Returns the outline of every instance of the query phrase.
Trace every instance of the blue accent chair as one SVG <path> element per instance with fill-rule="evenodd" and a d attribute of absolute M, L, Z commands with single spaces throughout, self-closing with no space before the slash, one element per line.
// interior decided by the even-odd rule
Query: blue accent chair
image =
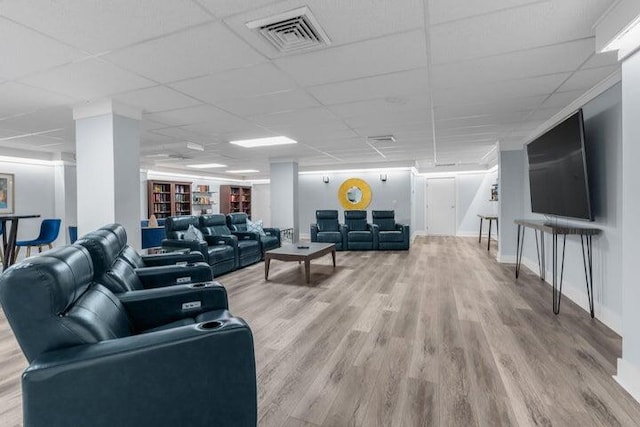
<path fill-rule="evenodd" d="M 367 210 L 348 210 L 344 212 L 345 218 L 346 240 L 346 245 L 348 250 L 373 250 L 378 248 L 377 236 L 378 238 L 377 226 L 367 223 Z"/>
<path fill-rule="evenodd" d="M 316 223 L 310 225 L 311 242 L 330 243 L 334 243 L 337 251 L 346 250 L 346 231 L 343 225 L 339 224 L 338 219 L 338 210 L 316 210 Z"/>
<path fill-rule="evenodd" d="M 72 245 L 77 239 L 77 226 L 68 226 L 68 230 L 69 234 L 70 242 Z"/>
<path fill-rule="evenodd" d="M 377 225 L 378 239 L 378 249 L 383 250 L 408 250 L 410 243 L 410 229 L 408 225 L 397 224 L 394 219 L 395 214 L 393 210 L 372 210 L 373 225 Z"/>
<path fill-rule="evenodd" d="M 60 230 L 61 223 L 61 219 L 44 219 L 41 224 L 40 232 L 38 237 L 32 240 L 20 241 L 15 242 L 18 253 L 21 247 L 27 247 L 27 257 L 31 256 L 31 247 L 38 247 L 38 251 L 42 253 L 42 246 L 47 245 L 51 250 L 52 244 L 57 238 Z"/>

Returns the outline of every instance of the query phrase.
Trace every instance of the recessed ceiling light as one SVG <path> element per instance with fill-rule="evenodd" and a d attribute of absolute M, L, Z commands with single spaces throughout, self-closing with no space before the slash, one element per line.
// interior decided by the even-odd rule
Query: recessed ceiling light
<path fill-rule="evenodd" d="M 199 169 L 213 168 L 226 167 L 227 165 L 215 163 L 210 163 L 208 164 L 199 164 L 187 165 L 187 167 Z"/>
<path fill-rule="evenodd" d="M 237 145 L 248 148 L 269 146 L 289 144 L 296 144 L 296 141 L 287 137 L 281 136 L 275 136 L 277 137 L 272 137 L 252 139 L 231 141 L 228 143 L 232 144 Z"/>
<path fill-rule="evenodd" d="M 235 173 L 239 174 L 250 173 L 256 173 L 260 171 L 258 170 L 250 169 L 246 169 L 244 170 L 228 170 L 225 172 L 230 173 Z"/>

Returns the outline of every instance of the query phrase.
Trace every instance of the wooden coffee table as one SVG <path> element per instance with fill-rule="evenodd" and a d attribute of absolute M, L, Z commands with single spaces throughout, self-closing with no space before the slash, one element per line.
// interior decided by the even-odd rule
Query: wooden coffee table
<path fill-rule="evenodd" d="M 327 254 L 331 252 L 334 269 L 336 265 L 336 253 L 335 244 L 331 243 L 320 243 L 312 242 L 308 243 L 288 244 L 276 249 L 265 252 L 265 280 L 268 280 L 270 261 L 273 259 L 284 261 L 296 261 L 305 263 L 305 268 L 306 282 L 310 283 L 310 261 Z"/>

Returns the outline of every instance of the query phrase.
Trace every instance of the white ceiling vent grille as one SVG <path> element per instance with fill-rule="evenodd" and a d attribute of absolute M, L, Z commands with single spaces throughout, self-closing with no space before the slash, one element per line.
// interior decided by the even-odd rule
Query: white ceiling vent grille
<path fill-rule="evenodd" d="M 259 31 L 265 39 L 281 53 L 288 53 L 327 46 L 331 43 L 329 39 L 307 7 L 303 7 L 297 9 L 263 19 L 253 21 L 246 24 L 248 28 Z"/>
<path fill-rule="evenodd" d="M 396 141 L 395 137 L 392 135 L 383 135 L 379 136 L 374 136 L 368 137 L 368 140 L 373 143 L 384 144 L 395 143 Z"/>

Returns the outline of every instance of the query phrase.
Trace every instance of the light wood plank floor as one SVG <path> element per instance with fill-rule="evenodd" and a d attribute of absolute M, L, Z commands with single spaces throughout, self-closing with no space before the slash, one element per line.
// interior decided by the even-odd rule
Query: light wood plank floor
<path fill-rule="evenodd" d="M 520 279 L 515 282 L 513 267 L 497 264 L 493 247 L 490 253 L 473 238 L 446 238 L 418 237 L 409 252 L 338 252 L 336 272 L 332 269 L 330 256 L 311 262 L 311 285 L 305 285 L 303 265 L 272 261 L 269 282 L 265 282 L 263 262 L 219 278 L 228 289 L 231 312 L 246 319 L 254 330 L 259 392 L 259 417 L 261 426 L 518 426 L 631 426 L 640 424 L 640 406 L 612 378 L 621 349 L 621 338 L 565 298 L 559 317 L 551 312 L 551 289 L 525 268 Z M 26 363 L 3 317 L 0 323 L 0 426 L 21 424 L 19 377 Z"/>

